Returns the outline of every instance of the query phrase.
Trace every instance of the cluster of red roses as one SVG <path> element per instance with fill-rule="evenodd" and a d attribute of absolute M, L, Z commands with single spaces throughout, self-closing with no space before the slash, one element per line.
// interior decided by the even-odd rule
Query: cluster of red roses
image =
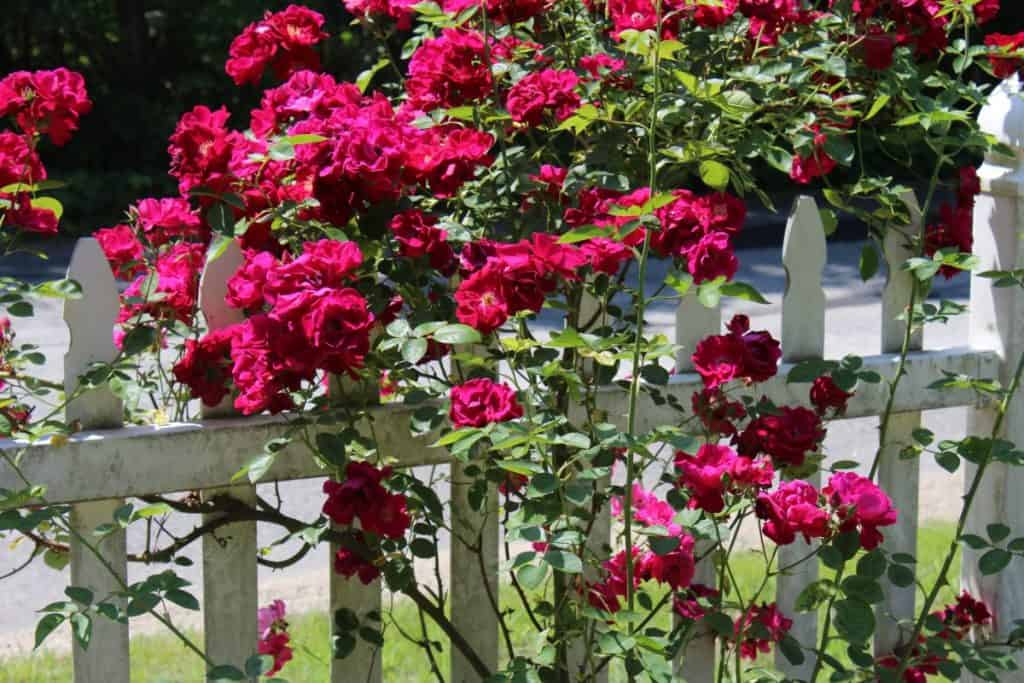
<path fill-rule="evenodd" d="M 757 498 L 755 510 L 759 518 L 766 520 L 763 528 L 764 534 L 780 545 L 791 544 L 799 533 L 808 541 L 812 538 L 828 538 L 835 532 L 859 531 L 861 548 L 872 550 L 884 539 L 878 527 L 890 526 L 897 521 L 898 513 L 889 497 L 871 480 L 851 472 L 840 472 L 833 475 L 820 493 L 810 484 L 801 480 L 784 482 L 773 492 L 760 494 Z"/>
<path fill-rule="evenodd" d="M 965 590 L 957 597 L 955 602 L 930 614 L 945 626 L 935 636 L 948 640 L 961 640 L 967 637 L 973 628 L 990 625 L 994 619 L 988 606 Z M 903 679 L 906 683 L 926 683 L 928 677 L 940 674 L 938 666 L 945 660 L 936 652 L 926 652 L 916 645 L 910 652 L 911 662 L 905 669 Z M 895 655 L 887 655 L 878 659 L 879 666 L 889 669 L 898 669 L 901 659 Z M 918 639 L 919 645 L 923 645 L 926 640 L 922 634 Z"/>
<path fill-rule="evenodd" d="M 262 20 L 249 25 L 233 41 L 230 47 L 226 70 L 236 84 L 257 83 L 269 64 L 279 79 L 283 79 L 293 71 L 300 69 L 317 69 L 320 63 L 318 55 L 312 48 L 328 35 L 323 31 L 324 16 L 303 6 L 290 5 L 283 11 L 276 13 L 266 12 Z"/>
<path fill-rule="evenodd" d="M 407 499 L 403 494 L 389 492 L 381 483 L 392 476 L 391 467 L 377 468 L 364 462 L 350 462 L 346 465 L 344 482 L 327 480 L 322 488 L 327 497 L 322 512 L 335 524 L 349 526 L 358 521 L 359 529 L 352 532 L 352 539 L 356 549 L 341 547 L 335 555 L 335 572 L 347 577 L 357 576 L 365 584 L 369 584 L 380 575 L 380 569 L 363 554 L 368 546 L 368 534 L 381 538 L 397 539 L 403 536 L 411 523 L 407 508 Z"/>
<path fill-rule="evenodd" d="M 1008 78 L 1024 68 L 1024 32 L 1013 34 L 992 33 L 985 37 L 985 45 L 995 50 L 989 56 L 989 61 L 996 76 L 1000 78 Z"/>
<path fill-rule="evenodd" d="M 12 73 L 0 80 L 0 117 L 10 117 L 20 132 L 0 131 L 0 188 L 10 188 L 0 192 L 0 224 L 36 233 L 55 234 L 58 228 L 58 216 L 52 208 L 33 204 L 31 186 L 47 179 L 47 173 L 37 152 L 37 140 L 45 134 L 55 145 L 64 146 L 77 128 L 80 116 L 89 112 L 92 106 L 87 94 L 83 78 L 79 73 L 63 68 L 33 72 L 21 71 Z"/>
<path fill-rule="evenodd" d="M 266 672 L 266 676 L 272 676 L 280 671 L 293 657 L 293 650 L 290 643 L 289 625 L 285 618 L 286 614 L 286 607 L 284 602 L 278 599 L 273 601 L 270 605 L 259 608 L 257 617 L 259 638 L 258 649 L 259 654 L 272 656 L 274 660 L 272 667 Z"/>
<path fill-rule="evenodd" d="M 955 203 L 944 202 L 940 207 L 939 222 L 927 226 L 924 245 L 926 254 L 931 257 L 940 249 L 953 249 L 962 253 L 971 253 L 973 246 L 973 211 L 976 197 L 980 192 L 980 181 L 974 167 L 962 167 L 960 171 Z M 947 265 L 940 268 L 939 273 L 947 280 L 960 273 L 960 269 Z"/>
<path fill-rule="evenodd" d="M 324 240 L 306 243 L 300 256 L 294 257 L 287 253 L 279 259 L 268 252 L 253 253 L 228 282 L 227 302 L 249 314 L 242 323 L 211 332 L 199 340 L 187 340 L 185 356 L 174 367 L 175 377 L 209 405 L 217 405 L 226 395 L 229 374 L 238 392 L 234 406 L 244 414 L 288 409 L 292 404 L 288 392 L 298 390 L 303 381 L 313 381 L 318 370 L 337 374 L 352 373 L 362 367 L 369 348 L 369 335 L 375 319 L 361 293 L 347 285 L 362 264 L 362 255 L 356 243 Z"/>
<path fill-rule="evenodd" d="M 676 590 L 687 588 L 692 580 L 695 571 L 694 548 L 694 539 L 686 533 L 680 533 L 678 546 L 669 552 L 661 554 L 634 545 L 632 561 L 632 577 L 634 589 L 646 581 L 654 581 Z M 601 581 L 589 583 L 585 588 L 588 601 L 596 608 L 611 612 L 617 612 L 621 607 L 620 599 L 627 595 L 628 578 L 626 550 L 621 550 L 602 564 L 604 575 Z"/>

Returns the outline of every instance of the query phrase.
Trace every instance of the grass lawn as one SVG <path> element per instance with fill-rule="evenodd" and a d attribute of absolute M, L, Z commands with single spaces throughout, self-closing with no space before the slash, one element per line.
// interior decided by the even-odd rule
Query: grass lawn
<path fill-rule="evenodd" d="M 204 678 L 200 660 L 171 636 L 147 635 L 132 638 L 132 681 L 144 683 L 168 682 L 183 683 L 200 683 Z M 329 679 L 328 614 L 312 612 L 294 616 L 290 620 L 295 656 L 280 674 L 291 683 L 323 683 Z M 398 633 L 398 627 L 415 637 L 421 637 L 417 611 L 408 600 L 396 600 L 393 609 L 395 623 L 386 625 L 384 655 L 385 681 L 399 681 L 411 683 L 433 681 L 426 655 Z M 0 660 L 0 683 L 65 683 L 71 680 L 71 656 L 44 651 Z M 919 577 L 929 587 L 936 574 L 953 530 L 952 524 L 929 524 L 921 530 L 919 538 Z M 749 594 L 760 582 L 758 555 L 739 556 L 734 568 L 738 581 Z M 512 619 L 512 631 L 522 639 L 515 647 L 529 647 L 533 632 L 521 610 Z M 952 599 L 954 591 L 947 586 L 940 597 L 940 606 Z M 447 651 L 438 657 L 443 673 L 447 673 Z M 445 642 L 437 628 L 429 629 L 432 640 Z M 624 674 L 612 668 L 612 681 L 624 680 Z M 511 590 L 502 591 L 502 598 L 515 597 Z M 669 617 L 666 613 L 661 620 L 664 627 L 668 625 Z M 958 560 L 953 567 L 954 577 L 959 573 Z M 71 637 L 63 631 L 50 637 Z M 200 633 L 189 633 L 194 640 L 201 640 Z M 360 678 L 354 673 L 350 680 L 356 683 Z M 767 598 L 774 594 L 773 586 Z"/>

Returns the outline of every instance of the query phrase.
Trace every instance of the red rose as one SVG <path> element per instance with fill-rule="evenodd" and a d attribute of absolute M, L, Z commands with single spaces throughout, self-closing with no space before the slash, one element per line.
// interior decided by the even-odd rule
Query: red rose
<path fill-rule="evenodd" d="M 522 417 L 523 413 L 522 406 L 518 403 L 514 389 L 486 378 L 478 378 L 466 382 L 451 389 L 450 419 L 456 428 L 469 427 L 482 427 L 488 424 L 506 421 Z"/>
<path fill-rule="evenodd" d="M 1008 78 L 1024 67 L 1024 32 L 1010 35 L 998 33 L 993 33 L 986 36 L 984 41 L 985 45 L 993 49 L 989 56 L 989 61 L 996 76 L 1000 78 Z"/>
<path fill-rule="evenodd" d="M 829 513 L 819 506 L 819 492 L 807 482 L 797 480 L 781 483 L 777 490 L 770 493 L 763 493 L 758 496 L 755 507 L 757 516 L 765 521 L 763 528 L 764 534 L 779 545 L 787 545 L 794 542 L 799 532 L 808 543 L 811 538 L 825 538 L 829 531 Z"/>
<path fill-rule="evenodd" d="M 355 289 L 348 288 L 337 290 L 318 290 L 313 297 L 315 301 L 303 316 L 301 322 L 303 333 L 318 367 L 334 373 L 349 373 L 362 367 L 369 348 L 369 333 L 374 321 L 373 315 L 369 312 L 366 301 Z"/>
<path fill-rule="evenodd" d="M 145 270 L 145 266 L 139 263 L 143 257 L 143 246 L 136 238 L 133 230 L 128 225 L 118 225 L 113 227 L 98 230 L 93 235 L 99 244 L 117 277 L 128 279 L 132 278 Z"/>
<path fill-rule="evenodd" d="M 705 235 L 695 244 L 687 250 L 687 267 L 696 285 L 722 277 L 731 281 L 738 269 L 739 264 L 727 234 L 723 232 L 713 232 Z"/>
<path fill-rule="evenodd" d="M 810 400 L 819 415 L 824 415 L 829 409 L 833 409 L 837 415 L 841 415 L 845 412 L 849 398 L 853 396 L 853 392 L 847 392 L 838 387 L 829 375 L 816 378 L 810 390 Z"/>
<path fill-rule="evenodd" d="M 509 308 L 504 289 L 504 283 L 499 266 L 488 264 L 460 284 L 454 295 L 457 306 L 456 314 L 459 321 L 486 335 L 497 329 L 509 318 Z"/>
<path fill-rule="evenodd" d="M 763 415 L 752 421 L 739 436 L 735 438 L 739 452 L 749 457 L 764 453 L 771 457 L 776 467 L 792 466 L 797 467 L 803 464 L 807 454 L 815 451 L 825 436 L 825 431 L 817 414 L 803 407 L 782 407 L 779 414 Z"/>
<path fill-rule="evenodd" d="M 509 91 L 506 101 L 506 106 L 514 121 L 525 123 L 531 126 L 538 126 L 542 124 L 546 114 L 551 114 L 556 121 L 561 121 L 571 116 L 580 107 L 580 96 L 574 91 L 580 79 L 572 70 L 545 70 L 529 74 L 517 82 Z"/>

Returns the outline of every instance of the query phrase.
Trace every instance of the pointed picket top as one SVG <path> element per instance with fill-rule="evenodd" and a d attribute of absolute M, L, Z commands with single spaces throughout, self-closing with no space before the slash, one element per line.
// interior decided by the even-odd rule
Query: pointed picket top
<path fill-rule="evenodd" d="M 782 252 L 782 259 L 786 274 L 786 287 L 782 305 L 781 345 L 785 360 L 798 360 L 821 357 L 824 349 L 826 299 L 822 284 L 822 277 L 827 258 L 827 248 L 824 227 L 815 200 L 808 196 L 799 196 L 795 202 L 787 223 Z"/>
<path fill-rule="evenodd" d="M 119 296 L 116 282 L 105 255 L 94 238 L 80 238 L 76 244 L 67 273 L 68 278 L 77 282 L 82 290 L 80 298 L 64 300 L 63 317 L 69 329 L 70 341 L 64 360 L 64 386 L 69 395 L 80 385 L 80 376 L 87 371 L 92 363 L 113 362 L 118 352 L 113 340 L 113 332 L 119 309 Z M 83 428 L 117 427 L 122 423 L 122 403 L 106 385 L 92 390 L 69 401 L 66 410 L 67 421 L 79 421 Z"/>
<path fill-rule="evenodd" d="M 231 239 L 225 244 L 218 245 L 216 238 L 212 244 L 200 279 L 198 300 L 200 310 L 210 331 L 221 329 L 244 321 L 244 311 L 232 307 L 225 301 L 228 290 L 228 281 L 244 262 L 244 256 L 236 239 Z M 233 398 L 229 395 L 217 406 L 201 405 L 201 414 L 206 418 L 230 416 L 236 414 L 233 405 Z"/>
<path fill-rule="evenodd" d="M 881 348 L 882 352 L 897 352 L 901 349 L 905 332 L 905 320 L 898 319 L 904 314 L 909 303 L 913 282 L 913 273 L 902 269 L 903 262 L 915 255 L 911 242 L 911 236 L 921 234 L 922 214 L 916 196 L 911 190 L 901 196 L 910 213 L 910 224 L 906 226 L 892 226 L 887 230 L 883 243 L 883 258 L 887 266 L 887 275 L 882 294 L 882 315 Z M 921 349 L 923 337 L 920 328 L 912 334 L 910 349 Z"/>
<path fill-rule="evenodd" d="M 244 321 L 244 311 L 231 307 L 225 300 L 228 291 L 227 282 L 244 262 L 244 256 L 236 240 L 231 239 L 219 254 L 212 253 L 213 260 L 208 259 L 201 276 L 199 288 L 199 306 L 209 330 L 216 330 Z M 215 239 L 211 249 L 219 249 Z"/>

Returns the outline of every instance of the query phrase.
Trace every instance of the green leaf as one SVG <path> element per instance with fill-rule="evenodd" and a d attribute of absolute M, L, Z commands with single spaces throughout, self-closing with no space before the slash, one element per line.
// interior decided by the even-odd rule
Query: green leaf
<path fill-rule="evenodd" d="M 836 366 L 835 361 L 828 361 L 820 359 L 811 359 L 797 363 L 787 374 L 786 383 L 809 383 L 814 381 L 819 377 L 832 371 Z"/>
<path fill-rule="evenodd" d="M 62 614 L 54 613 L 46 614 L 38 623 L 35 632 L 35 642 L 34 649 L 39 647 L 46 639 L 50 633 L 64 622 L 65 618 Z"/>
<path fill-rule="evenodd" d="M 223 255 L 228 247 L 234 240 L 234 236 L 219 232 L 214 235 L 210 245 L 207 251 L 206 260 L 207 264 L 213 263 Z"/>
<path fill-rule="evenodd" d="M 912 569 L 903 564 L 896 564 L 894 563 L 889 565 L 887 572 L 888 579 L 894 586 L 901 587 L 906 587 L 914 584 L 914 573 Z"/>
<path fill-rule="evenodd" d="M 609 226 L 586 225 L 570 231 L 560 237 L 559 243 L 566 244 L 570 244 L 600 237 L 610 237 L 613 233 L 613 228 Z"/>
<path fill-rule="evenodd" d="M 329 138 L 321 135 L 309 133 L 297 134 L 286 136 L 281 140 L 286 141 L 295 146 L 306 144 L 311 144 L 325 141 Z"/>
<path fill-rule="evenodd" d="M 843 592 L 849 597 L 870 604 L 875 604 L 881 602 L 884 598 L 883 592 L 881 587 L 875 579 L 867 576 L 856 575 L 847 577 L 841 584 Z"/>
<path fill-rule="evenodd" d="M 734 281 L 722 285 L 719 290 L 723 296 L 733 297 L 761 304 L 769 304 L 770 302 L 753 286 L 747 283 L 738 281 Z"/>
<path fill-rule="evenodd" d="M 891 96 L 884 94 L 876 98 L 865 117 L 863 121 L 868 121 L 878 114 L 886 105 L 891 100 Z"/>
<path fill-rule="evenodd" d="M 34 307 L 30 302 L 22 300 L 14 303 L 7 307 L 7 313 L 12 316 L 19 317 L 31 317 L 34 313 Z"/>
<path fill-rule="evenodd" d="M 994 543 L 998 543 L 1002 541 L 1010 535 L 1011 529 L 1005 525 L 997 523 L 987 525 L 986 529 L 990 540 Z"/>
<path fill-rule="evenodd" d="M 188 592 L 178 589 L 173 589 L 166 592 L 164 597 L 171 602 L 186 609 L 193 610 L 199 610 L 199 604 L 196 598 Z"/>
<path fill-rule="evenodd" d="M 480 333 L 473 328 L 462 324 L 451 324 L 440 328 L 434 332 L 433 337 L 437 342 L 456 345 L 461 344 L 470 344 L 479 343 L 482 339 Z"/>
<path fill-rule="evenodd" d="M 799 642 L 787 633 L 778 644 L 779 649 L 789 662 L 795 666 L 801 665 L 804 661 L 805 657 Z"/>
<path fill-rule="evenodd" d="M 246 677 L 244 672 L 233 666 L 229 665 L 219 665 L 211 668 L 207 673 L 207 680 L 211 683 L 219 683 L 223 681 L 244 681 Z"/>
<path fill-rule="evenodd" d="M 550 548 L 544 553 L 544 560 L 553 568 L 558 571 L 565 573 L 581 573 L 583 568 L 581 559 L 573 553 L 567 551 Z"/>
<path fill-rule="evenodd" d="M 838 219 L 834 211 L 830 209 L 819 209 L 819 216 L 822 222 L 825 236 L 828 237 L 834 234 L 838 227 Z"/>
<path fill-rule="evenodd" d="M 151 327 L 142 325 L 131 328 L 123 338 L 122 347 L 122 351 L 127 355 L 135 355 L 155 346 L 157 339 L 157 330 Z"/>
<path fill-rule="evenodd" d="M 876 274 L 879 264 L 879 258 L 877 250 L 872 242 L 869 242 L 862 248 L 859 260 L 859 270 L 862 281 L 867 281 Z"/>
<path fill-rule="evenodd" d="M 293 144 L 286 139 L 282 139 L 271 145 L 268 151 L 268 155 L 271 160 L 280 162 L 293 160 L 295 156 L 295 148 Z"/>
<path fill-rule="evenodd" d="M 421 338 L 411 338 L 404 341 L 401 346 L 400 351 L 402 357 L 407 363 L 416 364 L 423 358 L 427 351 L 428 347 L 428 340 Z"/>
<path fill-rule="evenodd" d="M 63 214 L 63 205 L 56 198 L 50 197 L 36 197 L 31 200 L 31 206 L 36 209 L 48 210 L 54 213 L 57 219 L 60 220 Z"/>
<path fill-rule="evenodd" d="M 92 622 L 91 617 L 87 614 L 79 612 L 71 615 L 70 619 L 73 636 L 75 640 L 83 650 L 87 649 L 91 640 L 92 630 Z"/>
<path fill-rule="evenodd" d="M 998 573 L 1008 566 L 1013 557 L 1011 553 L 1005 550 L 998 548 L 993 548 L 980 557 L 978 566 L 983 575 L 990 575 Z"/>
<path fill-rule="evenodd" d="M 700 163 L 699 168 L 700 178 L 705 184 L 714 189 L 722 191 L 728 187 L 730 176 L 730 172 L 728 167 L 721 163 L 713 160 L 705 160 Z"/>
<path fill-rule="evenodd" d="M 834 607 L 836 627 L 840 634 L 855 643 L 865 643 L 870 639 L 875 629 L 875 619 L 872 607 L 867 603 L 859 600 L 847 599 L 836 602 Z"/>
<path fill-rule="evenodd" d="M 94 594 L 90 589 L 82 587 L 69 586 L 65 588 L 65 595 L 76 602 L 86 605 L 91 605 L 94 598 Z"/>
<path fill-rule="evenodd" d="M 257 654 L 248 658 L 245 663 L 245 672 L 247 676 L 254 679 L 270 671 L 273 667 L 275 661 L 273 655 L 261 655 Z"/>
<path fill-rule="evenodd" d="M 532 590 L 538 587 L 545 580 L 547 573 L 547 564 L 536 565 L 528 564 L 520 568 L 517 572 L 517 580 L 526 590 Z"/>

